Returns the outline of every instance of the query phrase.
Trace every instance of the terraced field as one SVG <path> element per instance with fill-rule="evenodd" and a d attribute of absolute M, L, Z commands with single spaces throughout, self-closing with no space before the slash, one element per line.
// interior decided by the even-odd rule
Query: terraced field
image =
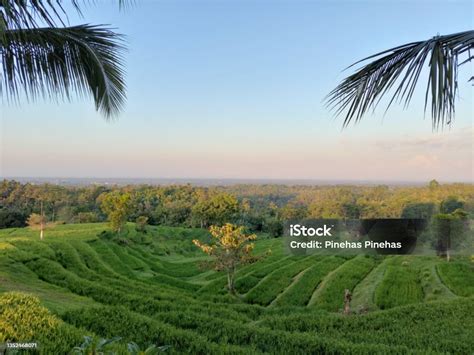
<path fill-rule="evenodd" d="M 438 353 L 471 354 L 474 347 L 474 264 L 468 259 L 456 259 L 449 263 L 434 257 L 345 257 L 327 256 L 291 257 L 284 254 L 282 242 L 278 239 L 257 240 L 256 253 L 267 255 L 256 263 L 239 269 L 236 285 L 239 295 L 233 298 L 225 291 L 226 275 L 201 268 L 201 262 L 207 259 L 192 244 L 192 239 L 208 239 L 207 231 L 178 228 L 150 227 L 146 234 L 137 233 L 131 224 L 120 238 L 109 237 L 105 224 L 59 225 L 47 231 L 45 240 L 39 242 L 37 232 L 27 229 L 0 230 L 0 340 L 39 340 L 43 353 L 66 353 L 81 343 L 84 334 L 107 338 L 118 336 L 122 338 L 114 347 L 118 353 L 127 353 L 126 344 L 133 341 L 143 348 L 150 344 L 170 345 L 168 352 L 202 354 L 245 353 L 251 354 L 266 353 L 297 354 L 320 353 L 398 354 L 403 353 Z M 353 292 L 352 315 L 341 314 L 345 288 Z M 21 328 L 16 324 L 29 324 Z"/>

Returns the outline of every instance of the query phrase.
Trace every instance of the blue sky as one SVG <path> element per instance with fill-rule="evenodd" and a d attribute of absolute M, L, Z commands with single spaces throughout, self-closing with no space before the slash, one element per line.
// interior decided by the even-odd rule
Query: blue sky
<path fill-rule="evenodd" d="M 124 11 L 119 11 L 114 1 L 103 1 L 86 8 L 82 19 L 72 14 L 70 23 L 108 23 L 126 35 L 129 50 L 126 56 L 128 99 L 124 112 L 113 122 L 106 122 L 94 111 L 92 100 L 74 100 L 70 103 L 39 102 L 17 106 L 2 104 L 1 176 L 240 178 L 284 178 L 378 180 L 413 180 L 472 181 L 472 119 L 474 115 L 473 88 L 467 81 L 474 68 L 466 64 L 462 71 L 456 120 L 452 128 L 432 133 L 430 118 L 423 119 L 423 86 L 407 111 L 396 106 L 385 115 L 383 105 L 357 125 L 341 131 L 341 119 L 335 119 L 322 102 L 324 97 L 348 72 L 341 71 L 350 64 L 368 55 L 404 43 L 473 28 L 473 6 L 471 1 L 269 1 L 264 0 L 218 1 L 143 1 Z"/>

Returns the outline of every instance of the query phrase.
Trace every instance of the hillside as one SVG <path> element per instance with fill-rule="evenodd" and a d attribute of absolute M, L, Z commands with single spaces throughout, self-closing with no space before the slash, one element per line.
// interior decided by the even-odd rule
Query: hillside
<path fill-rule="evenodd" d="M 207 259 L 191 242 L 195 237 L 205 241 L 208 237 L 206 230 L 172 227 L 148 227 L 147 233 L 137 233 L 131 223 L 121 237 L 113 237 L 105 224 L 87 224 L 58 225 L 47 230 L 45 240 L 39 241 L 37 231 L 26 228 L 0 230 L 0 343 L 3 336 L 11 340 L 35 340 L 40 342 L 43 353 L 65 353 L 81 343 L 83 335 L 95 335 L 106 338 L 121 337 L 116 349 L 125 352 L 125 344 L 133 341 L 142 347 L 152 344 L 171 345 L 170 353 L 249 353 L 280 353 L 284 354 L 311 353 L 445 353 L 468 354 L 474 347 L 474 265 L 470 260 L 459 258 L 449 262 L 434 257 L 392 256 L 382 257 L 286 256 L 281 239 L 267 239 L 264 235 L 256 242 L 256 254 L 272 253 L 255 263 L 239 269 L 236 285 L 239 295 L 235 298 L 226 294 L 226 275 L 201 268 L 201 262 Z M 352 309 L 354 314 L 348 316 L 341 314 L 345 288 L 353 292 Z M 49 319 L 38 325 L 31 334 L 16 325 L 31 319 Z M 41 305 L 21 294 L 11 294 L 11 290 L 38 296 Z M 12 309 L 17 309 L 15 321 L 9 318 Z M 30 303 L 35 305 L 27 309 L 23 306 Z M 41 316 L 30 316 L 35 311 Z"/>

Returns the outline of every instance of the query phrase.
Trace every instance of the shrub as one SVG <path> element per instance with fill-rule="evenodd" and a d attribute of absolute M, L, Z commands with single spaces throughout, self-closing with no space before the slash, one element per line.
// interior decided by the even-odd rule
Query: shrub
<path fill-rule="evenodd" d="M 45 308 L 40 303 L 38 298 L 27 294 L 16 292 L 11 292 L 0 295 L 0 342 L 27 342 L 34 341 L 39 342 L 41 348 L 44 353 L 67 353 L 80 339 L 82 335 L 81 331 L 71 326 L 64 323 L 59 319 L 54 316 Z"/>
<path fill-rule="evenodd" d="M 5 209 L 0 209 L 0 229 L 5 228 L 15 228 L 22 227 L 26 226 L 27 214 L 23 212 L 17 210 Z"/>

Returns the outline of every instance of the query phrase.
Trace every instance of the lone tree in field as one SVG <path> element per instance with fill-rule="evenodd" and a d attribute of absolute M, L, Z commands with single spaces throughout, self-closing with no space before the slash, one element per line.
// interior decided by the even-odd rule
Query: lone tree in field
<path fill-rule="evenodd" d="M 243 231 L 243 227 L 236 226 L 232 224 L 228 223 L 221 227 L 215 226 L 210 226 L 210 232 L 214 240 L 213 244 L 206 244 L 202 243 L 198 240 L 193 240 L 193 243 L 206 253 L 214 258 L 214 266 L 217 271 L 224 271 L 227 273 L 228 289 L 230 293 L 235 294 L 235 273 L 238 267 L 243 264 L 250 263 L 256 260 L 252 253 L 255 244 L 250 241 L 256 240 L 256 235 L 246 235 Z"/>
<path fill-rule="evenodd" d="M 149 218 L 145 216 L 139 216 L 138 218 L 137 216 L 135 223 L 136 223 L 135 226 L 136 231 L 144 233 L 146 233 L 148 224 L 148 220 Z"/>
<path fill-rule="evenodd" d="M 40 230 L 40 240 L 44 240 L 44 231 L 46 223 L 46 220 L 43 207 L 43 203 L 41 200 L 40 214 L 33 213 L 28 217 L 27 221 L 27 225 L 32 228 L 39 228 Z"/>
<path fill-rule="evenodd" d="M 114 191 L 109 193 L 106 193 L 101 202 L 101 208 L 103 212 L 107 214 L 112 230 L 116 232 L 120 233 L 128 218 L 131 211 L 132 201 L 130 193 L 122 193 L 119 191 Z"/>
<path fill-rule="evenodd" d="M 61 99 L 69 99 L 72 93 L 81 96 L 91 96 L 94 100 L 96 109 L 107 118 L 114 116 L 121 110 L 126 97 L 122 56 L 123 49 L 121 36 L 105 26 L 85 24 L 76 26 L 67 26 L 67 14 L 64 9 L 64 1 L 60 0 L 39 1 L 35 0 L 0 0 L 0 96 L 10 101 L 18 101 L 22 94 L 29 100 L 40 98 L 50 99 L 55 97 Z M 70 1 L 75 11 L 81 14 L 80 5 L 84 2 L 77 0 Z M 121 0 L 118 4 L 123 5 L 125 1 Z"/>
<path fill-rule="evenodd" d="M 451 255 L 454 250 L 465 249 L 471 248 L 469 245 L 463 248 L 463 243 L 469 243 L 469 222 L 467 218 L 467 213 L 461 209 L 457 209 L 451 213 L 441 213 L 434 216 L 434 231 L 436 246 L 438 253 L 445 256 L 448 263 L 451 259 Z"/>
<path fill-rule="evenodd" d="M 383 51 L 363 59 L 353 64 L 348 68 L 370 59 L 376 59 L 359 69 L 353 74 L 344 79 L 327 97 L 327 105 L 335 110 L 336 116 L 346 112 L 343 125 L 346 126 L 352 121 L 358 122 L 369 111 L 375 108 L 383 97 L 393 88 L 395 88 L 387 107 L 387 111 L 393 102 L 403 103 L 406 108 L 409 104 L 419 80 L 422 71 L 425 67 L 429 73 L 425 96 L 425 112 L 430 100 L 432 124 L 435 129 L 451 124 L 455 113 L 455 102 L 458 92 L 458 70 L 460 66 L 474 60 L 474 56 L 471 52 L 474 48 L 474 30 L 441 36 L 436 36 L 427 40 L 409 43 Z M 474 80 L 474 75 L 470 80 Z"/>

